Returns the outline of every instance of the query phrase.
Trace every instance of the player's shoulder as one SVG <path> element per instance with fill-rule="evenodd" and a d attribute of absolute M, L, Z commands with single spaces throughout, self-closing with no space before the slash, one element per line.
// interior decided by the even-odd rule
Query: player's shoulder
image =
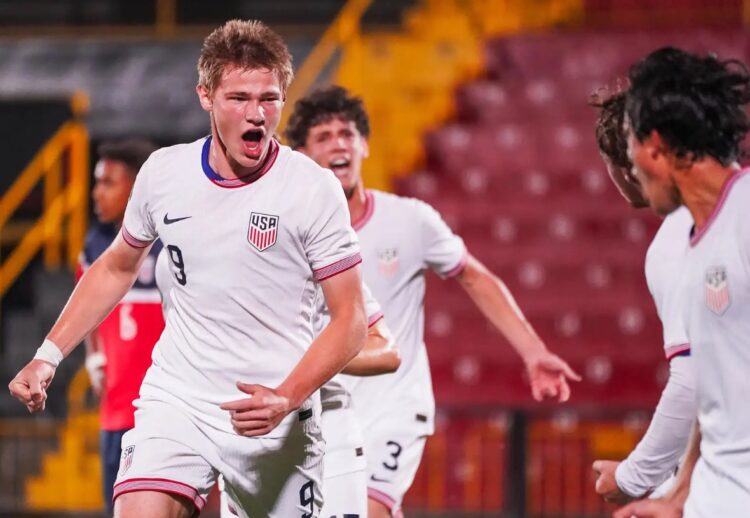
<path fill-rule="evenodd" d="M 184 143 L 163 147 L 156 150 L 151 154 L 144 165 L 143 171 L 162 171 L 166 168 L 184 168 L 187 163 L 194 163 L 200 166 L 200 158 L 203 152 L 203 148 L 207 141 L 206 136 L 189 143 Z"/>
<path fill-rule="evenodd" d="M 294 179 L 295 183 L 300 183 L 304 185 L 327 184 L 336 186 L 340 190 L 340 185 L 331 170 L 322 167 L 309 157 L 301 152 L 296 151 L 285 145 L 280 145 L 280 158 L 283 162 L 285 168 L 284 175 Z"/>
<path fill-rule="evenodd" d="M 737 204 L 743 205 L 743 211 L 749 199 L 750 193 L 750 167 L 744 169 L 738 173 L 733 186 L 731 186 L 731 195 Z"/>
<path fill-rule="evenodd" d="M 436 213 L 435 209 L 427 203 L 419 199 L 411 197 L 403 196 L 379 190 L 369 189 L 368 192 L 371 193 L 377 210 L 377 206 L 387 207 L 391 210 L 399 211 L 401 214 L 406 213 L 411 213 L 416 215 L 420 215 L 426 213 Z"/>
<path fill-rule="evenodd" d="M 677 209 L 665 217 L 660 228 L 662 228 L 669 233 L 680 235 L 686 237 L 693 225 L 693 218 L 687 207 L 682 206 Z"/>
<path fill-rule="evenodd" d="M 680 245 L 688 242 L 691 229 L 693 225 L 693 220 L 689 211 L 686 207 L 682 206 L 677 209 L 665 217 L 651 243 L 647 252 L 647 259 L 654 254 L 661 255 L 663 249 L 670 250 L 675 249 Z"/>

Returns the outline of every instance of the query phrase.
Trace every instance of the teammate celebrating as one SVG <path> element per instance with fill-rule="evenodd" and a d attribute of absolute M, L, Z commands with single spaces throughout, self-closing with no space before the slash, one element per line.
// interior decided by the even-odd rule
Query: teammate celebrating
<path fill-rule="evenodd" d="M 112 514 L 112 494 L 121 454 L 121 441 L 123 434 L 134 426 L 134 401 L 146 372 L 151 363 L 151 352 L 164 327 L 158 292 L 154 280 L 154 269 L 157 255 L 163 246 L 157 240 L 142 264 L 134 286 L 86 340 L 86 366 L 94 390 L 100 397 L 100 445 L 104 499 L 108 513 Z M 94 170 L 95 184 L 92 194 L 98 222 L 89 230 L 77 273 L 78 279 L 113 241 L 121 227 L 129 195 L 138 171 L 155 148 L 150 142 L 129 138 L 128 140 L 104 142 L 98 149 L 99 159 Z"/>
<path fill-rule="evenodd" d="M 233 20 L 216 29 L 205 39 L 198 64 L 200 104 L 210 114 L 211 135 L 192 143 L 162 149 L 152 154 L 138 175 L 119 236 L 84 275 L 36 356 L 10 383 L 11 392 L 33 412 L 41 411 L 57 364 L 94 328 L 131 286 L 152 242 L 159 236 L 168 252 L 175 283 L 170 293 L 173 305 L 140 391 L 135 428 L 123 436 L 123 452 L 115 492 L 115 517 L 187 518 L 200 510 L 219 473 L 242 516 L 262 517 L 317 516 L 321 504 L 320 487 L 322 444 L 319 429 L 320 404 L 316 390 L 344 367 L 364 345 L 367 324 L 363 306 L 357 238 L 349 223 L 346 201 L 334 176 L 301 154 L 278 144 L 273 137 L 292 75 L 291 58 L 283 39 L 260 22 Z M 330 324 L 314 340 L 311 319 L 319 284 L 331 314 Z"/>
<path fill-rule="evenodd" d="M 434 400 L 426 351 L 423 340 L 423 302 L 426 270 L 431 269 L 444 278 L 457 278 L 480 309 L 513 345 L 524 360 L 531 380 L 533 394 L 536 399 L 555 398 L 565 402 L 570 393 L 566 379 L 580 379 L 565 362 L 547 350 L 523 316 L 503 283 L 467 252 L 462 240 L 454 235 L 435 210 L 420 201 L 365 189 L 361 177 L 361 162 L 368 154 L 369 121 L 360 99 L 352 97 L 344 88 L 332 87 L 315 92 L 297 103 L 286 130 L 288 144 L 313 158 L 317 163 L 334 171 L 348 199 L 351 221 L 361 240 L 365 281 L 383 307 L 386 319 L 393 330 L 402 355 L 402 367 L 394 374 L 352 381 L 355 409 L 365 432 L 365 450 L 367 454 L 370 498 L 368 516 L 374 518 L 399 515 L 402 500 L 416 473 L 426 439 L 434 431 Z"/>
<path fill-rule="evenodd" d="M 624 462 L 597 460 L 593 466 L 597 474 L 596 491 L 609 502 L 624 503 L 633 499 L 664 492 L 680 458 L 684 453 L 696 414 L 695 391 L 695 375 L 681 312 L 684 301 L 680 298 L 681 268 L 688 245 L 686 238 L 693 223 L 689 211 L 682 207 L 666 217 L 647 252 L 645 269 L 647 282 L 663 326 L 665 354 L 670 366 L 669 378 L 646 434 Z M 619 92 L 593 104 L 601 109 L 596 130 L 599 149 L 611 179 L 625 199 L 635 208 L 648 206 L 638 182 L 632 175 L 632 164 L 627 156 L 627 138 L 623 127 L 625 107 L 625 92 Z"/>
<path fill-rule="evenodd" d="M 674 489 L 665 499 L 632 503 L 616 513 L 616 517 L 681 516 L 692 518 L 737 518 L 746 516 L 750 505 L 750 415 L 747 411 L 747 396 L 750 392 L 750 317 L 750 226 L 746 211 L 750 195 L 750 174 L 736 165 L 741 153 L 740 146 L 750 127 L 744 107 L 750 100 L 750 75 L 742 62 L 718 60 L 715 56 L 702 57 L 672 48 L 658 49 L 630 69 L 626 108 L 629 155 L 635 167 L 636 177 L 652 209 L 662 215 L 670 214 L 684 204 L 694 220 L 693 231 L 683 237 L 689 243 L 681 271 L 683 315 L 694 361 L 701 369 L 697 384 L 698 414 L 700 433 L 695 435 Z"/>

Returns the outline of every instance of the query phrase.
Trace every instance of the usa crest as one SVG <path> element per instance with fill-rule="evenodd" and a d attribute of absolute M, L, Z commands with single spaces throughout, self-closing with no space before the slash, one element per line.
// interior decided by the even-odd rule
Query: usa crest
<path fill-rule="evenodd" d="M 712 267 L 707 270 L 705 277 L 705 292 L 706 304 L 711 311 L 718 315 L 723 314 L 730 305 L 730 300 L 728 286 L 728 279 L 725 266 Z"/>
<path fill-rule="evenodd" d="M 119 471 L 121 475 L 126 473 L 132 464 L 133 457 L 135 446 L 131 445 L 123 450 L 120 465 Z"/>
<path fill-rule="evenodd" d="M 378 253 L 379 258 L 378 267 L 379 271 L 384 275 L 390 277 L 396 274 L 399 268 L 398 250 L 395 248 L 387 248 Z"/>
<path fill-rule="evenodd" d="M 248 235 L 248 240 L 257 250 L 262 252 L 275 244 L 278 236 L 279 217 L 274 215 L 270 215 L 252 212 L 250 216 L 250 221 Z"/>

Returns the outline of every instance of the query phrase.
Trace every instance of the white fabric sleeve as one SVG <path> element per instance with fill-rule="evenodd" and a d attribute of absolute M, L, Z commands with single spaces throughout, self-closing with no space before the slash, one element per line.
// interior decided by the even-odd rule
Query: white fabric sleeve
<path fill-rule="evenodd" d="M 150 190 L 148 186 L 150 173 L 155 167 L 153 154 L 143 165 L 137 176 L 128 202 L 123 221 L 122 232 L 123 237 L 128 244 L 137 248 L 143 248 L 151 244 L 158 236 L 152 215 L 149 209 L 149 199 Z"/>
<path fill-rule="evenodd" d="M 653 490 L 669 477 L 685 452 L 691 429 L 697 413 L 696 394 L 696 377 L 694 372 L 692 359 L 688 356 L 678 356 L 671 359 L 669 380 L 662 394 L 646 434 L 624 462 L 618 466 L 615 476 L 619 488 L 625 493 L 633 497 L 640 497 Z"/>
<path fill-rule="evenodd" d="M 435 209 L 423 202 L 415 200 L 419 209 L 421 235 L 424 264 L 424 268 L 430 268 L 443 278 L 449 278 L 460 274 L 464 269 L 468 256 L 463 240 L 452 231 Z"/>
<path fill-rule="evenodd" d="M 351 268 L 361 262 L 358 238 L 351 226 L 347 202 L 340 184 L 331 171 L 325 170 L 312 172 L 309 174 L 321 174 L 321 179 L 310 194 L 306 214 L 308 224 L 303 237 L 303 244 L 310 265 L 313 271 L 314 279 L 319 282 Z"/>
<path fill-rule="evenodd" d="M 372 294 L 367 285 L 363 282 L 362 289 L 365 305 L 365 309 L 368 320 L 368 326 L 372 326 L 383 317 L 383 312 L 381 306 Z"/>

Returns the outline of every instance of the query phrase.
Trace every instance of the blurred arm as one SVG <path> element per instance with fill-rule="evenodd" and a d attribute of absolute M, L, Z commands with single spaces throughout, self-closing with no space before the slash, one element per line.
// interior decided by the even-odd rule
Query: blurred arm
<path fill-rule="evenodd" d="M 401 360 L 399 351 L 395 346 L 392 334 L 382 318 L 369 327 L 365 347 L 341 371 L 346 374 L 358 376 L 371 376 L 394 372 L 400 367 Z"/>
<path fill-rule="evenodd" d="M 691 358 L 687 356 L 672 358 L 670 365 L 670 376 L 656 409 L 650 425 L 646 434 L 626 460 L 619 465 L 615 474 L 617 484 L 623 492 L 632 497 L 642 497 L 666 480 L 672 472 L 685 452 L 696 415 L 696 380 Z"/>
<path fill-rule="evenodd" d="M 521 311 L 510 292 L 502 281 L 469 253 L 465 268 L 457 277 L 458 281 L 484 315 L 509 342 L 524 361 L 531 378 L 532 390 L 535 398 L 540 401 L 546 397 L 554 397 L 562 401 L 567 400 L 570 392 L 565 379 L 580 380 L 579 376 L 560 358 L 549 352 Z"/>

